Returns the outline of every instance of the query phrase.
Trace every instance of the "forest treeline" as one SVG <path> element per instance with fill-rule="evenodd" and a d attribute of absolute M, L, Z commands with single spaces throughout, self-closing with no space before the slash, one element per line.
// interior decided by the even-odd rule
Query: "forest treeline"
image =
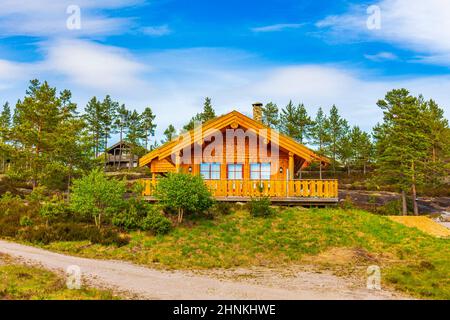
<path fill-rule="evenodd" d="M 84 108 L 83 113 L 73 100 L 70 90 L 59 91 L 45 82 L 32 80 L 24 96 L 12 107 L 6 102 L 0 115 L 0 166 L 5 175 L 11 180 L 30 183 L 34 186 L 42 185 L 50 189 L 67 190 L 72 178 L 104 165 L 102 155 L 111 143 L 112 135 L 125 140 L 132 146 L 131 152 L 139 156 L 174 138 L 177 134 L 193 128 L 196 122 L 204 122 L 217 117 L 210 98 L 205 99 L 203 110 L 194 116 L 184 127 L 177 131 L 173 124 L 164 129 L 164 139 L 160 141 L 155 140 L 156 117 L 151 108 L 147 107 L 141 112 L 131 109 L 107 96 L 103 98 L 93 97 Z M 413 96 L 405 88 L 389 91 L 376 105 L 383 111 L 383 120 L 368 133 L 356 125 L 352 126 L 341 115 L 337 106 L 333 105 L 327 113 L 320 107 L 315 115 L 310 115 L 304 104 L 294 104 L 291 100 L 286 106 L 279 108 L 276 103 L 271 102 L 262 107 L 263 122 L 298 141 L 311 147 L 318 153 L 331 158 L 331 164 L 326 170 L 332 174 L 345 171 L 348 176 L 355 171 L 365 174 L 370 171 L 370 177 L 381 186 L 388 185 L 403 194 L 403 210 L 406 205 L 406 194 L 410 193 L 415 200 L 417 190 L 436 189 L 448 183 L 450 150 L 450 128 L 442 108 L 433 100 L 427 100 L 422 96 Z M 321 178 L 323 168 L 316 164 L 318 174 Z"/>

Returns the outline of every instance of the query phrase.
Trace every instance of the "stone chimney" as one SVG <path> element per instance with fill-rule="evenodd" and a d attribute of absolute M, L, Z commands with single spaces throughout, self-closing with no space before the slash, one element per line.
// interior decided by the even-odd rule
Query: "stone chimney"
<path fill-rule="evenodd" d="M 252 104 L 253 108 L 253 118 L 255 121 L 262 122 L 262 110 L 263 104 L 259 102 L 256 102 Z"/>

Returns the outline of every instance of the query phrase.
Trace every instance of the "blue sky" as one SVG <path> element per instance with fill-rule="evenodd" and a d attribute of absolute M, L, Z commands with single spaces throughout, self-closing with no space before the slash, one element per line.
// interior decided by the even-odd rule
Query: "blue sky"
<path fill-rule="evenodd" d="M 150 105 L 157 115 L 158 137 L 169 123 L 179 127 L 202 108 L 204 96 L 210 96 L 219 114 L 235 109 L 248 114 L 254 101 L 275 102 L 281 107 L 291 100 L 304 103 L 313 115 L 319 106 L 327 110 L 335 103 L 350 123 L 368 130 L 382 117 L 375 103 L 389 89 L 405 86 L 415 94 L 423 93 L 425 97 L 436 99 L 449 115 L 450 93 L 450 2 L 439 0 L 375 0 L 371 1 L 325 0 L 242 1 L 118 0 L 28 1 L 0 0 L 0 103 L 7 101 L 14 102 L 24 94 L 28 79 L 35 78 L 48 80 L 54 87 L 70 89 L 81 110 L 90 97 L 109 95 L 133 109 L 141 110 Z M 69 30 L 65 24 L 71 14 L 66 12 L 68 5 L 77 5 L 80 9 L 81 29 Z M 367 21 L 374 16 L 366 10 L 373 5 L 380 10 L 379 29 L 367 28 Z"/>

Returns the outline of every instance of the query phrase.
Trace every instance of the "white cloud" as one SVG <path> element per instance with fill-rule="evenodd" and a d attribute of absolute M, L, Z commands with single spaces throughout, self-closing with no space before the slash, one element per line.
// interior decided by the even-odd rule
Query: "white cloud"
<path fill-rule="evenodd" d="M 273 101 L 283 108 L 291 98 L 295 103 L 304 102 L 313 117 L 320 106 L 327 111 L 335 103 L 352 125 L 358 125 L 367 131 L 381 119 L 383 113 L 376 105 L 377 100 L 383 97 L 391 89 L 405 87 L 415 95 L 422 93 L 427 98 L 433 98 L 445 109 L 446 117 L 450 117 L 450 76 L 411 77 L 407 78 L 375 77 L 365 70 L 339 65 L 294 65 L 282 67 L 264 64 L 255 56 L 244 52 L 222 48 L 199 48 L 158 51 L 139 58 L 124 50 L 87 41 L 65 40 L 42 44 L 45 60 L 37 63 L 25 65 L 4 60 L 0 61 L 0 82 L 1 98 L 13 102 L 24 95 L 28 80 L 35 76 L 60 89 L 69 88 L 81 110 L 92 95 L 101 98 L 108 93 L 128 107 L 142 111 L 146 106 L 151 106 L 157 116 L 157 134 L 159 138 L 170 123 L 179 128 L 202 109 L 204 97 L 210 96 L 218 114 L 226 113 L 234 109 L 251 115 L 251 104 L 259 100 L 265 103 Z M 2 88 L 10 83 L 15 85 Z"/>
<path fill-rule="evenodd" d="M 380 40 L 395 44 L 401 47 L 415 51 L 431 58 L 420 59 L 422 62 L 437 61 L 444 64 L 450 64 L 450 24 L 449 14 L 450 10 L 450 2 L 442 0 L 383 0 L 372 4 L 379 6 L 381 10 L 381 29 L 368 30 L 366 23 L 369 16 L 366 11 L 367 6 L 352 6 L 348 12 L 342 15 L 329 16 L 317 23 L 317 26 L 323 28 L 330 28 L 336 38 L 344 40 Z M 434 58 L 435 55 L 441 58 L 439 59 Z"/>
<path fill-rule="evenodd" d="M 376 62 L 379 62 L 397 60 L 398 58 L 396 55 L 390 52 L 378 52 L 380 53 L 372 54 L 365 54 L 364 57 L 369 60 Z"/>
<path fill-rule="evenodd" d="M 162 25 L 160 26 L 151 26 L 143 27 L 141 28 L 141 32 L 146 35 L 153 36 L 157 36 L 155 37 L 167 35 L 172 33 L 172 31 L 169 27 L 168 25 Z"/>
<path fill-rule="evenodd" d="M 79 0 L 75 1 L 65 0 L 42 0 L 38 1 L 30 0 L 0 0 L 0 33 L 4 36 L 24 35 L 27 36 L 49 36 L 62 35 L 69 36 L 92 35 L 101 35 L 122 33 L 130 29 L 133 24 L 133 18 L 113 18 L 108 15 L 108 10 L 131 7 L 144 3 L 144 0 L 109 0 L 99 1 Z M 70 15 L 66 11 L 69 5 L 75 5 L 80 6 L 81 12 L 81 30 L 68 30 L 66 26 L 66 22 Z"/>
<path fill-rule="evenodd" d="M 275 32 L 282 31 L 288 29 L 296 29 L 301 27 L 305 24 L 273 24 L 275 25 L 270 25 L 252 28 L 251 30 L 254 32 Z"/>
<path fill-rule="evenodd" d="M 149 71 L 150 67 L 141 63 L 128 52 L 126 50 L 114 47 L 102 45 L 93 42 L 78 40 L 60 40 L 43 45 L 46 52 L 46 59 L 44 63 L 47 71 L 58 75 L 62 75 L 78 86 L 96 89 L 103 91 L 122 93 L 131 89 L 139 90 L 146 86 L 145 82 L 142 78 L 142 74 Z"/>

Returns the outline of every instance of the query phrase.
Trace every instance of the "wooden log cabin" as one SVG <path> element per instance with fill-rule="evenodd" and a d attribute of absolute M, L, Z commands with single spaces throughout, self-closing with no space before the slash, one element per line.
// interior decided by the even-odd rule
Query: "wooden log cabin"
<path fill-rule="evenodd" d="M 152 193 L 160 177 L 170 172 L 181 172 L 202 176 L 206 184 L 216 199 L 220 201 L 249 201 L 252 197 L 267 196 L 271 198 L 272 202 L 287 203 L 298 203 L 310 205 L 317 204 L 334 204 L 338 202 L 338 180 L 311 179 L 307 180 L 297 179 L 299 171 L 314 162 L 324 166 L 329 165 L 329 159 L 322 157 L 303 145 L 267 126 L 262 123 L 262 104 L 256 102 L 253 106 L 253 119 L 244 115 L 240 112 L 234 111 L 211 120 L 180 136 L 147 154 L 140 159 L 139 166 L 149 166 L 152 178 L 144 179 L 144 195 L 149 200 L 153 200 Z"/>

